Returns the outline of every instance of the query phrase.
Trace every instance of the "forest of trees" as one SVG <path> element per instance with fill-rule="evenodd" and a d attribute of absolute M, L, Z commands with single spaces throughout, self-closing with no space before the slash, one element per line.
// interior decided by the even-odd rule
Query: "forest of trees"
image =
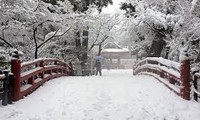
<path fill-rule="evenodd" d="M 10 1 L 6 0 L 0 0 L 0 54 L 0 58 L 4 57 L 8 58 L 10 54 L 13 50 L 17 50 L 22 54 L 21 59 L 25 61 L 31 60 L 42 57 L 57 57 L 66 61 L 71 60 L 85 69 L 90 61 L 92 56 L 98 53 L 94 53 L 94 48 L 99 45 L 99 51 L 101 50 L 101 46 L 108 40 L 117 40 L 119 43 L 129 47 L 133 54 L 137 54 L 143 56 L 159 57 L 161 56 L 174 61 L 179 61 L 179 56 L 180 48 L 186 47 L 193 63 L 199 63 L 200 59 L 200 33 L 200 4 L 199 0 L 126 0 L 126 2 L 122 3 L 120 9 L 125 12 L 118 12 L 112 15 L 101 13 L 102 9 L 110 4 L 114 4 L 112 0 L 14 0 Z"/>
<path fill-rule="evenodd" d="M 107 31 L 112 23 L 107 24 L 105 15 L 101 14 L 102 8 L 110 4 L 112 4 L 112 0 L 94 0 L 90 1 L 86 0 L 24 0 L 12 0 L 14 1 L 0 0 L 0 14 L 1 18 L 0 23 L 0 46 L 1 58 L 9 58 L 12 51 L 17 51 L 23 55 L 19 56 L 22 61 L 26 61 L 36 59 L 42 57 L 54 57 L 62 59 L 66 61 L 72 60 L 83 67 L 87 67 L 87 64 L 89 60 L 88 57 L 93 48 L 106 40 L 109 36 Z M 112 17 L 107 16 L 109 20 L 110 19 L 116 19 Z"/>

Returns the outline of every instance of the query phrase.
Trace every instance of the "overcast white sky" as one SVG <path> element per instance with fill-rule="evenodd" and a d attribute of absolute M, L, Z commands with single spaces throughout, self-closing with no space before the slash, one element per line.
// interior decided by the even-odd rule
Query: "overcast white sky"
<path fill-rule="evenodd" d="M 106 13 L 113 13 L 117 11 L 118 9 L 119 11 L 119 6 L 120 2 L 123 2 L 127 0 L 113 0 L 113 5 L 109 5 L 108 7 L 103 9 L 103 12 Z"/>

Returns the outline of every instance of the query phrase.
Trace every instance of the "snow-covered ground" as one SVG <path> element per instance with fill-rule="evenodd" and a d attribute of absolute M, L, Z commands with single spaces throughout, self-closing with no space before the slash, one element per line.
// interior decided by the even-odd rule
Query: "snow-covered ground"
<path fill-rule="evenodd" d="M 146 76 L 132 76 L 132 70 L 113 70 L 111 71 L 103 71 L 103 76 L 75 77 L 63 77 L 52 80 L 46 83 L 38 89 L 33 93 L 25 98 L 19 101 L 7 106 L 0 106 L 0 120 L 200 120 L 200 104 L 193 101 L 187 101 L 182 99 L 168 89 L 152 77 Z"/>

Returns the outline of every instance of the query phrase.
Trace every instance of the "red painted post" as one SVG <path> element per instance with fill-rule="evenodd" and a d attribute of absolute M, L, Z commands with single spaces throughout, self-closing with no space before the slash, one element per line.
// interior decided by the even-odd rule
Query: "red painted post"
<path fill-rule="evenodd" d="M 188 100 L 190 99 L 190 60 L 188 59 L 184 60 L 181 62 L 181 69 L 180 73 L 181 83 L 181 88 L 180 93 L 182 98 Z"/>
<path fill-rule="evenodd" d="M 34 76 L 28 79 L 28 84 L 29 84 L 33 85 L 34 83 Z"/>
<path fill-rule="evenodd" d="M 20 98 L 20 94 L 21 82 L 20 77 L 21 65 L 21 61 L 18 59 L 12 59 L 11 62 L 11 72 L 12 72 L 14 76 L 14 80 L 13 93 L 13 98 L 11 98 L 15 101 L 19 100 Z"/>

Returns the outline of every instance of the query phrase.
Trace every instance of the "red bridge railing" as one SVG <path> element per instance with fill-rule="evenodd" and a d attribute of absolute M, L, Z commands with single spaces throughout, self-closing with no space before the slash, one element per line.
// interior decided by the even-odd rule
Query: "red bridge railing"
<path fill-rule="evenodd" d="M 133 68 L 133 73 L 134 75 L 139 74 L 151 75 L 152 76 L 159 80 L 161 82 L 171 90 L 175 92 L 176 94 L 181 96 L 183 98 L 189 100 L 190 98 L 190 61 L 188 60 L 182 61 L 181 63 L 175 62 L 161 58 L 157 58 L 151 57 L 153 58 L 147 58 L 137 64 L 136 67 Z"/>
<path fill-rule="evenodd" d="M 18 59 L 13 59 L 11 62 L 11 71 L 14 75 L 13 95 L 13 100 L 16 101 L 22 98 L 32 92 L 41 85 L 48 80 L 58 77 L 65 76 L 69 76 L 70 72 L 71 72 L 70 69 L 69 65 L 64 62 L 57 59 L 51 58 L 44 58 L 42 59 L 37 59 L 33 61 L 29 62 L 25 62 L 21 63 L 22 62 Z"/>

